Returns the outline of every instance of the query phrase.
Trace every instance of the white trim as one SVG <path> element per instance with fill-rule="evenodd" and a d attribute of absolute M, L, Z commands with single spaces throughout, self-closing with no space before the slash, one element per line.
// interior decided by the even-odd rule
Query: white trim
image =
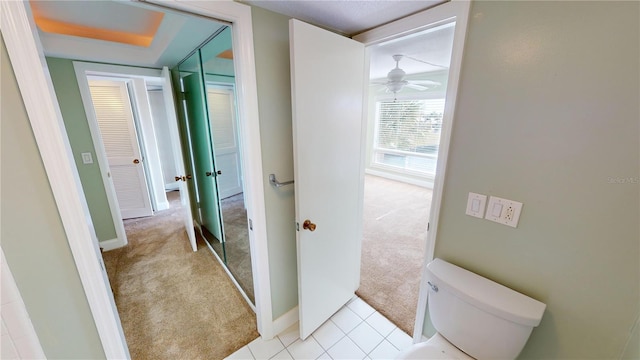
<path fill-rule="evenodd" d="M 16 75 L 35 136 L 68 239 L 69 243 L 105 353 L 107 358 L 122 359 L 130 357 L 107 277 L 102 269 L 103 265 L 94 231 L 57 102 L 47 67 L 37 29 L 27 8 L 28 2 L 1 1 L 2 32 Z M 266 220 L 261 153 L 257 91 L 253 44 L 253 33 L 250 6 L 230 1 L 185 3 L 173 0 L 167 1 L 153 0 L 154 3 L 226 21 L 232 22 L 234 54 L 242 61 L 235 62 L 239 117 L 246 119 L 241 125 L 241 131 L 246 134 L 244 164 L 247 194 L 253 199 L 248 205 L 248 214 L 254 226 L 250 234 L 252 263 L 255 291 L 258 330 L 265 339 L 273 338 L 273 327 L 266 227 Z"/>
<path fill-rule="evenodd" d="M 133 77 L 130 81 L 135 104 L 133 106 L 138 115 L 138 120 L 142 135 L 141 148 L 144 148 L 144 164 L 148 170 L 146 173 L 150 187 L 151 198 L 157 211 L 169 209 L 169 205 L 164 186 L 164 178 L 162 168 L 162 163 L 159 151 L 155 128 L 152 117 L 150 103 L 146 87 L 146 83 L 143 78 Z"/>
<path fill-rule="evenodd" d="M 110 359 L 124 359 L 130 357 L 119 318 L 100 254 L 97 240 L 64 126 L 36 27 L 27 8 L 28 2 L 2 1 L 0 26 L 32 128 L 70 247 L 106 357 Z"/>
<path fill-rule="evenodd" d="M 368 46 L 419 31 L 448 22 L 455 18 L 456 23 L 446 96 L 446 103 L 441 134 L 439 151 L 433 190 L 429 222 L 430 228 L 427 234 L 427 246 L 425 258 L 421 273 L 422 273 L 413 338 L 414 343 L 421 342 L 427 303 L 426 271 L 426 265 L 433 259 L 443 192 L 443 187 L 445 182 L 446 168 L 453 125 L 455 108 L 468 20 L 470 9 L 470 1 L 454 0 L 405 18 L 355 36 L 354 39 L 363 42 Z"/>
<path fill-rule="evenodd" d="M 295 324 L 299 322 L 299 308 L 300 307 L 296 306 L 273 321 L 274 334 L 277 335 L 281 334 L 284 331 Z"/>
<path fill-rule="evenodd" d="M 96 156 L 108 203 L 117 237 L 120 241 L 119 247 L 126 246 L 128 242 L 120 209 L 112 179 L 109 175 L 109 166 L 100 131 L 98 127 L 88 82 L 87 74 L 91 64 L 77 62 L 73 62 L 74 70 L 90 132 Z"/>
<path fill-rule="evenodd" d="M 175 182 L 167 183 L 165 184 L 164 189 L 165 187 L 165 192 L 168 191 L 175 191 L 180 190 L 180 183 L 177 181 L 173 181 Z"/>
<path fill-rule="evenodd" d="M 115 239 L 111 239 L 102 241 L 99 241 L 99 245 L 103 250 L 104 251 L 108 251 L 116 249 L 125 246 L 126 244 L 123 245 L 120 239 L 116 238 Z"/>

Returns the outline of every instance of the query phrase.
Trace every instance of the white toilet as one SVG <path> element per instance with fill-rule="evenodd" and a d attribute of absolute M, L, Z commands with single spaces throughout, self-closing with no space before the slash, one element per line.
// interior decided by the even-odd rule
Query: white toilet
<path fill-rule="evenodd" d="M 425 342 L 417 344 L 400 353 L 397 359 L 515 359 L 524 347 L 534 327 L 538 326 L 546 308 L 545 304 L 476 274 L 440 259 L 436 259 L 427 265 L 427 279 L 429 287 L 428 306 L 431 321 L 438 333 Z"/>

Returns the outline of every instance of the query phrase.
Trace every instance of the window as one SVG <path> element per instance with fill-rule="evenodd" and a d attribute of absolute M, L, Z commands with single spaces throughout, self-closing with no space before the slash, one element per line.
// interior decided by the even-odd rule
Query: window
<path fill-rule="evenodd" d="M 391 168 L 398 171 L 431 177 L 435 176 L 435 171 L 440 139 L 440 134 L 444 110 L 445 99 L 424 99 L 422 100 L 397 100 L 377 101 L 376 106 L 376 127 L 374 143 L 372 166 L 387 168 Z"/>

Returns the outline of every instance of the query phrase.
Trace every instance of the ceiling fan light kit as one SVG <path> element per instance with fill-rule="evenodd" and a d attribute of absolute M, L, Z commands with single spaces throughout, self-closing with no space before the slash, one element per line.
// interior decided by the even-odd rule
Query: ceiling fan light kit
<path fill-rule="evenodd" d="M 433 86 L 441 85 L 436 82 L 425 80 L 427 81 L 419 81 L 423 84 L 427 84 L 429 86 L 413 84 L 403 78 L 406 76 L 406 72 L 399 67 L 399 61 L 406 56 L 399 54 L 392 56 L 397 65 L 387 74 L 387 80 L 384 84 L 388 92 L 391 92 L 395 95 L 400 91 L 406 86 L 416 89 L 421 90 L 426 90 Z"/>

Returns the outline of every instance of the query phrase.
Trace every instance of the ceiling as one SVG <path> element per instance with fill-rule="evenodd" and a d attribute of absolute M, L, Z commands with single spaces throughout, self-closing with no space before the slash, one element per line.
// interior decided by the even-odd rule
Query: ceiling
<path fill-rule="evenodd" d="M 225 24 L 198 17 L 194 17 L 134 1 L 97 1 L 38 0 L 30 1 L 31 9 L 38 28 L 40 38 L 47 56 L 69 58 L 79 60 L 159 68 L 165 65 L 171 67 L 175 65 Z"/>
<path fill-rule="evenodd" d="M 352 36 L 426 9 L 447 1 L 446 0 L 338 0 L 238 0 L 237 1 L 289 16 L 332 31 L 348 36 Z"/>
<path fill-rule="evenodd" d="M 70 58 L 81 60 L 151 67 L 172 66 L 176 64 L 225 24 L 202 18 L 171 11 L 136 1 L 95 1 L 37 0 L 31 2 L 31 8 L 38 25 L 40 37 L 47 56 Z M 446 0 L 397 0 L 339 0 L 286 1 L 280 0 L 236 0 L 243 3 L 277 12 L 349 36 L 354 35 L 437 5 Z M 405 55 L 399 65 L 408 74 L 426 73 L 444 69 L 443 67 L 428 65 L 423 62 L 446 66 L 450 60 L 450 46 L 453 36 L 453 27 L 439 27 L 371 47 L 371 79 L 383 78 L 396 65 L 391 55 L 400 54 Z"/>

